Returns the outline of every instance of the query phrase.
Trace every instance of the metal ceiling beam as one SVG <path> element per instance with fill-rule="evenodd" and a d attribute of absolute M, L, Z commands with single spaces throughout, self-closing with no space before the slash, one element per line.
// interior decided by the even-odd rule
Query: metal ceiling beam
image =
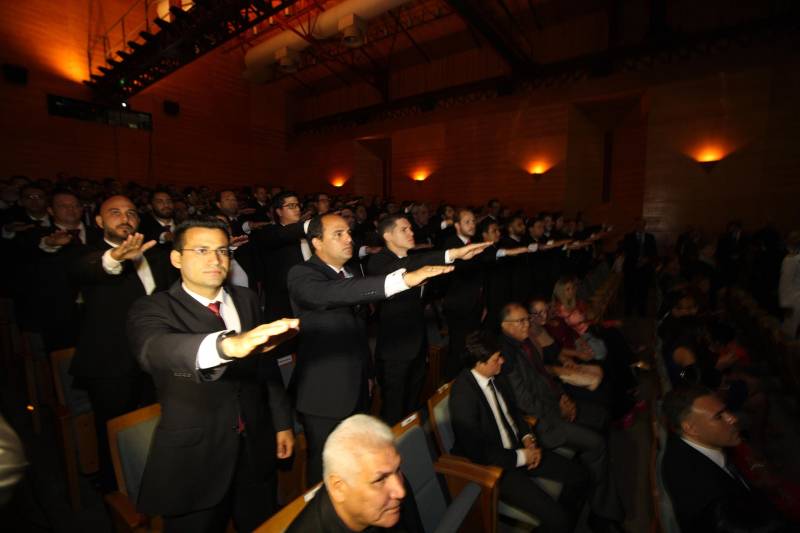
<path fill-rule="evenodd" d="M 527 73 L 535 69 L 536 65 L 529 56 L 520 50 L 494 28 L 484 15 L 479 11 L 474 2 L 467 0 L 448 0 L 449 4 L 456 10 L 466 23 L 475 29 L 501 56 L 510 66 L 514 74 L 520 74 Z"/>

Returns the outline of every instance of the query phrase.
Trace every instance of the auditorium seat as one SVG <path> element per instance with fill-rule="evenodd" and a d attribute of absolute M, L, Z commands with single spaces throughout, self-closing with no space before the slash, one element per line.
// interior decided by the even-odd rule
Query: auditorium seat
<path fill-rule="evenodd" d="M 94 422 L 94 417 L 87 393 L 80 389 L 73 389 L 72 384 L 73 378 L 68 372 L 75 351 L 73 347 L 51 352 L 52 381 L 54 386 L 56 399 L 55 414 L 64 461 L 68 493 L 71 506 L 76 511 L 81 508 L 78 474 L 90 474 L 98 471 L 98 462 L 97 439 Z"/>
<path fill-rule="evenodd" d="M 108 421 L 108 434 L 110 450 L 119 491 L 106 494 L 105 499 L 111 513 L 116 532 L 160 531 L 162 527 L 160 517 L 149 517 L 136 511 L 135 504 L 154 431 L 160 419 L 161 409 L 160 404 L 153 404 Z"/>
<path fill-rule="evenodd" d="M 322 485 L 322 483 L 320 483 L 302 495 L 297 497 L 269 519 L 257 529 L 253 533 L 283 533 L 300 513 L 305 507 L 307 503 L 311 500 Z"/>
<path fill-rule="evenodd" d="M 393 431 L 396 437 L 396 446 L 402 458 L 401 469 L 411 489 L 412 494 L 407 494 L 406 499 L 413 496 L 423 529 L 426 533 L 437 533 L 479 531 L 484 520 L 469 520 L 468 517 L 477 515 L 479 519 L 480 505 L 475 505 L 481 496 L 482 488 L 471 474 L 475 471 L 466 465 L 442 464 L 433 462 L 418 412 L 414 413 L 394 426 Z M 443 474 L 453 500 L 448 504 L 446 495 L 439 481 L 437 474 Z M 486 488 L 484 497 L 496 498 L 496 490 L 494 486 Z"/>

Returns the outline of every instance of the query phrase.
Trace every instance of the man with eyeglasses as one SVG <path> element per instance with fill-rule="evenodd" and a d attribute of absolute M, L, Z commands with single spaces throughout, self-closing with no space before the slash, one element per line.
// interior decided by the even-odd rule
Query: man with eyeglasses
<path fill-rule="evenodd" d="M 580 460 L 592 474 L 592 489 L 589 502 L 591 510 L 589 523 L 593 531 L 621 531 L 621 522 L 624 517 L 624 511 L 610 470 L 606 439 L 598 430 L 606 424 L 607 413 L 590 403 L 581 403 L 580 407 L 564 392 L 558 379 L 547 371 L 542 358 L 528 336 L 530 329 L 530 316 L 523 306 L 515 303 L 509 303 L 503 307 L 500 318 L 502 334 L 500 342 L 501 352 L 507 363 L 503 368 L 503 378 L 508 382 L 515 401 L 522 413 L 537 418 L 537 433 L 543 447 L 549 449 L 564 447 L 574 450 Z"/>
<path fill-rule="evenodd" d="M 11 208 L 6 215 L 6 219 L 2 228 L 2 237 L 5 239 L 13 239 L 18 232 L 23 232 L 30 229 L 42 227 L 51 227 L 51 221 L 47 211 L 48 201 L 44 190 L 40 187 L 34 184 L 30 184 L 23 187 L 20 191 L 20 195 L 17 208 Z"/>
<path fill-rule="evenodd" d="M 75 356 L 69 370 L 75 378 L 75 384 L 87 390 L 92 404 L 98 437 L 100 472 L 99 481 L 101 490 L 110 491 L 117 488 L 108 447 L 106 421 L 153 401 L 152 381 L 140 368 L 130 351 L 125 329 L 126 316 L 134 301 L 142 296 L 167 289 L 176 276 L 167 261 L 166 252 L 155 248 L 156 241 L 145 242 L 142 234 L 138 233 L 139 215 L 133 203 L 125 196 L 112 196 L 102 203 L 95 223 L 103 230 L 103 238 L 95 246 L 90 246 L 70 264 L 70 271 L 81 287 L 84 309 Z"/>
<path fill-rule="evenodd" d="M 727 452 L 742 443 L 737 418 L 727 410 L 724 404 L 711 390 L 700 387 L 690 387 L 670 391 L 664 399 L 662 409 L 670 431 L 661 467 L 662 476 L 682 533 L 756 532 L 780 532 L 793 530 L 775 510 L 763 493 L 751 484 L 732 461 Z"/>
<path fill-rule="evenodd" d="M 295 440 L 290 407 L 273 354 L 262 354 L 297 332 L 300 321 L 290 318 L 264 324 L 257 295 L 247 288 L 226 283 L 232 255 L 227 225 L 218 219 L 188 220 L 177 227 L 169 260 L 182 276 L 167 291 L 139 299 L 129 313 L 128 328 L 132 350 L 142 367 L 153 376 L 162 409 L 143 474 L 137 509 L 149 515 L 163 515 L 166 532 L 224 532 L 231 517 L 238 531 L 253 531 L 276 510 L 277 461 L 291 456 Z"/>

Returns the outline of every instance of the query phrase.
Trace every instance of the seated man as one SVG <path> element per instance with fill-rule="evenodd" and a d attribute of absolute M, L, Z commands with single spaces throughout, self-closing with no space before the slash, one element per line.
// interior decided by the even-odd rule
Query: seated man
<path fill-rule="evenodd" d="M 775 512 L 765 497 L 745 480 L 736 468 L 726 457 L 726 449 L 736 447 L 741 441 L 736 417 L 727 411 L 723 402 L 707 389 L 698 387 L 671 390 L 664 399 L 663 410 L 670 432 L 661 468 L 665 484 L 681 529 L 682 533 L 743 532 L 765 532 L 788 531 L 788 527 Z"/>
<path fill-rule="evenodd" d="M 518 304 L 510 303 L 501 310 L 501 353 L 508 362 L 503 368 L 503 378 L 508 381 L 514 400 L 523 414 L 534 416 L 538 419 L 537 430 L 543 448 L 550 449 L 564 446 L 576 451 L 580 460 L 592 474 L 593 488 L 590 500 L 591 512 L 589 522 L 594 531 L 621 531 L 619 523 L 625 514 L 609 467 L 606 440 L 599 430 L 608 416 L 604 409 L 590 402 L 582 402 L 579 406 L 564 393 L 558 379 L 547 371 L 543 360 L 529 339 L 530 317 L 525 308 Z"/>
<path fill-rule="evenodd" d="M 550 451 L 544 451 L 536 444 L 536 439 L 515 403 L 513 394 L 508 390 L 504 382 L 494 380 L 500 373 L 504 360 L 494 339 L 485 334 L 474 333 L 468 336 L 464 358 L 471 367 L 461 371 L 456 378 L 451 390 L 449 407 L 455 439 L 453 452 L 479 464 L 498 466 L 503 469 L 499 487 L 502 500 L 535 516 L 541 523 L 539 532 L 572 532 L 589 486 L 589 474 L 578 464 Z M 533 481 L 538 477 L 559 481 L 564 485 L 558 502 Z"/>
<path fill-rule="evenodd" d="M 401 504 L 405 496 L 403 477 L 400 468 L 401 459 L 394 446 L 394 436 L 390 428 L 378 419 L 362 414 L 356 414 L 342 421 L 328 437 L 323 448 L 323 485 L 308 504 L 287 529 L 287 533 L 319 532 L 401 531 L 395 528 L 401 518 Z"/>

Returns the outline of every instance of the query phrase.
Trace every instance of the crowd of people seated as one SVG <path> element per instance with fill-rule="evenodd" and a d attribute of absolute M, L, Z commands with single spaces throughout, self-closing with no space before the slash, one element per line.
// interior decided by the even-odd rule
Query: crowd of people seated
<path fill-rule="evenodd" d="M 166 531 L 223 531 L 231 519 L 239 531 L 251 531 L 277 510 L 277 465 L 294 454 L 296 423 L 301 423 L 307 445 L 306 487 L 325 482 L 299 524 L 333 523 L 331 531 L 394 527 L 404 493 L 385 426 L 353 417 L 370 410 L 376 390 L 380 392 L 380 418 L 391 426 L 419 408 L 428 366 L 430 322 L 446 335 L 448 346 L 441 370 L 442 381 L 454 380 L 450 408 L 457 453 L 475 462 L 503 468 L 500 497 L 536 517 L 541 531 L 572 531 L 585 504 L 592 531 L 621 531 L 625 514 L 609 464 L 608 439 L 610 426 L 628 428 L 645 403 L 638 395 L 635 369 L 643 367 L 641 347 L 630 347 L 617 322 L 594 315 L 581 281 L 597 267 L 623 275 L 626 312 L 646 316 L 650 289 L 657 276 L 663 353 L 676 389 L 701 386 L 724 392 L 725 409 L 749 413 L 751 440 L 763 439 L 768 401 L 735 332 L 715 314 L 720 293 L 750 273 L 739 225 L 721 239 L 715 254 L 694 231 L 682 236 L 673 260 L 660 261 L 654 238 L 640 218 L 615 247 L 613 228 L 554 213 L 513 212 L 495 200 L 471 207 L 319 193 L 305 196 L 276 186 L 227 189 L 156 187 L 64 177 L 37 181 L 16 177 L 2 181 L 2 245 L 5 258 L 2 292 L 13 300 L 19 327 L 42 353 L 74 346 L 73 385 L 87 391 L 94 411 L 99 453 L 98 489 L 106 493 L 117 488 L 106 438 L 108 420 L 158 401 L 162 410 L 136 500 L 141 512 L 163 516 Z M 774 296 L 798 290 L 797 242 L 791 239 L 783 273 L 776 272 Z M 276 360 L 291 353 L 297 362 L 290 382 L 284 387 Z M 370 442 L 370 453 L 344 457 L 360 435 Z M 562 484 L 558 496 L 539 487 L 539 478 Z M 796 305 L 796 294 L 779 299 L 786 310 Z M 380 465 L 380 479 L 363 478 Z M 362 472 L 352 462 L 373 461 Z"/>

